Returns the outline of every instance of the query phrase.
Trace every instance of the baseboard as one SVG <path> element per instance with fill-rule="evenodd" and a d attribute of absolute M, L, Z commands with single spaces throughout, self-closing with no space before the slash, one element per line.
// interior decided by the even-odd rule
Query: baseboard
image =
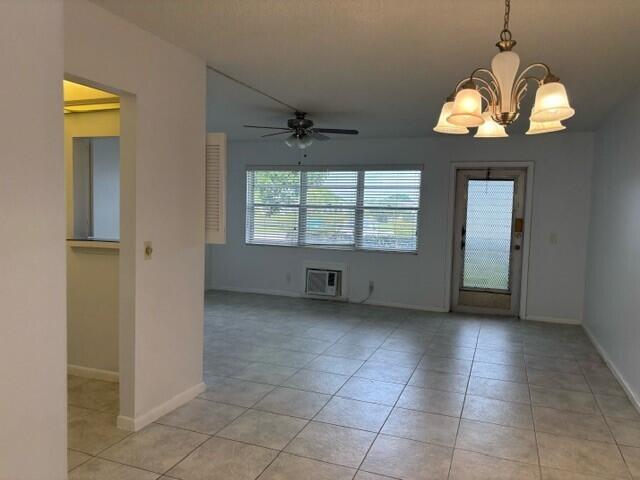
<path fill-rule="evenodd" d="M 605 349 L 601 345 L 585 323 L 583 327 L 588 336 L 598 352 L 602 357 L 606 364 L 609 368 L 622 387 L 630 401 L 640 414 L 640 395 L 631 388 L 610 358 Z"/>
<path fill-rule="evenodd" d="M 206 385 L 202 382 L 177 395 L 160 405 L 151 409 L 147 412 L 137 416 L 135 418 L 122 415 L 119 415 L 117 419 L 117 427 L 124 430 L 131 431 L 138 431 L 161 417 L 186 403 L 190 401 L 206 390 Z"/>
<path fill-rule="evenodd" d="M 275 296 L 282 296 L 296 298 L 319 299 L 326 300 L 347 302 L 357 304 L 361 302 L 352 299 L 336 298 L 327 298 L 312 296 L 307 296 L 298 292 L 280 290 L 258 289 L 244 288 L 224 286 L 219 287 L 207 289 L 207 291 L 224 291 L 236 293 L 240 293 L 259 294 Z M 364 305 L 382 306 L 387 307 L 425 311 L 441 313 L 449 312 L 444 307 L 435 307 L 400 303 L 376 301 L 377 300 L 367 300 Z"/>
<path fill-rule="evenodd" d="M 67 367 L 68 374 L 86 378 L 94 379 L 116 383 L 119 382 L 119 372 L 107 370 L 93 368 L 74 365 L 69 364 Z"/>
<path fill-rule="evenodd" d="M 223 291 L 237 293 L 241 293 L 258 294 L 276 296 L 281 296 L 297 298 L 302 298 L 303 296 L 301 293 L 283 290 L 257 289 L 246 288 L 242 288 L 226 286 L 221 286 L 213 288 L 209 288 L 205 291 Z"/>
<path fill-rule="evenodd" d="M 550 323 L 570 325 L 582 325 L 582 322 L 580 320 L 567 318 L 549 317 L 543 316 L 527 315 L 525 320 L 532 321 L 536 321 Z"/>

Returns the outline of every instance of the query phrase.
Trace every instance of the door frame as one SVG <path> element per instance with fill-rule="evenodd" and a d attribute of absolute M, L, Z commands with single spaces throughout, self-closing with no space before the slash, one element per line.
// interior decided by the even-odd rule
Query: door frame
<path fill-rule="evenodd" d="M 129 424 L 126 419 L 135 417 L 136 365 L 135 361 L 136 355 L 136 308 L 135 292 L 136 270 L 136 228 L 135 206 L 136 200 L 136 178 L 137 148 L 136 144 L 137 95 L 110 85 L 65 71 L 64 79 L 118 95 L 120 100 L 119 120 L 120 156 L 120 233 L 118 255 L 118 365 L 119 407 L 116 417 L 117 426 L 123 430 L 134 431 L 134 426 Z M 74 214 L 67 204 L 65 210 L 67 216 Z M 67 348 L 65 348 L 65 365 L 68 365 Z M 73 205 L 73 190 L 70 203 Z M 65 333 L 69 328 L 65 322 Z"/>
<path fill-rule="evenodd" d="M 515 316 L 519 315 L 521 287 L 522 247 L 522 232 L 515 239 L 514 224 L 516 218 L 524 219 L 524 215 L 526 187 L 526 168 L 511 168 L 475 169 L 458 169 L 456 179 L 455 209 L 454 220 L 454 237 L 451 301 L 451 310 L 459 312 Z M 458 247 L 464 240 L 461 230 L 466 224 L 468 217 L 468 186 L 470 180 L 484 180 L 488 178 L 492 180 L 513 180 L 513 187 L 511 225 L 509 229 L 509 281 L 506 290 L 478 289 L 465 289 L 463 277 L 466 256 Z M 460 303 L 460 299 L 463 295 L 463 289 L 469 295 L 475 296 L 479 295 L 488 301 L 487 294 L 494 300 L 505 299 L 504 294 L 508 294 L 509 307 L 506 309 L 495 306 L 474 306 L 470 304 Z M 520 245 L 516 250 L 514 243 Z"/>
<path fill-rule="evenodd" d="M 524 226 L 520 292 L 520 304 L 517 313 L 522 320 L 527 318 L 528 281 L 531 231 L 531 222 L 533 207 L 534 161 L 513 162 L 507 161 L 490 161 L 488 162 L 452 162 L 450 168 L 449 191 L 449 200 L 447 222 L 447 236 L 445 266 L 445 284 L 443 304 L 445 311 L 451 311 L 451 296 L 453 272 L 454 238 L 455 213 L 456 179 L 458 170 L 474 169 L 499 168 L 509 169 L 514 168 L 524 169 L 526 176 L 525 183 L 526 187 L 525 196 Z"/>

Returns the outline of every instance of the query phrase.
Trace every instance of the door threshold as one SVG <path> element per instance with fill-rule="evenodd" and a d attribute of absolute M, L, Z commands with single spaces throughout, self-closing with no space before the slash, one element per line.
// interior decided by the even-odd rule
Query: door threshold
<path fill-rule="evenodd" d="M 479 314 L 477 315 L 494 315 L 516 319 L 520 319 L 519 315 L 515 313 L 510 310 L 499 309 L 487 307 L 466 306 L 462 305 L 457 305 L 456 308 L 451 310 L 452 313 Z"/>

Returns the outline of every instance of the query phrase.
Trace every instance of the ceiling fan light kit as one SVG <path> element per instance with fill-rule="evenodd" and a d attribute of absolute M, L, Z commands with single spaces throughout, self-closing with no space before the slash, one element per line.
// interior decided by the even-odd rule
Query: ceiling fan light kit
<path fill-rule="evenodd" d="M 262 138 L 286 134 L 291 134 L 284 142 L 288 147 L 301 149 L 302 150 L 308 148 L 315 140 L 322 141 L 330 140 L 330 137 L 324 134 L 358 135 L 358 130 L 346 129 L 320 128 L 314 127 L 313 121 L 307 118 L 305 112 L 295 111 L 295 117 L 287 120 L 287 127 L 258 126 L 254 125 L 244 125 L 245 128 L 252 128 L 274 130 L 278 132 L 262 135 Z"/>
<path fill-rule="evenodd" d="M 478 127 L 475 138 L 500 138 L 509 136 L 504 129 L 520 117 L 520 104 L 531 82 L 538 87 L 530 119 L 531 123 L 527 135 L 547 133 L 566 129 L 561 122 L 573 116 L 576 112 L 570 105 L 565 87 L 545 63 L 535 63 L 528 66 L 519 74 L 520 58 L 512 49 L 516 44 L 509 29 L 510 0 L 505 0 L 504 27 L 500 34 L 500 40 L 496 45 L 500 51 L 492 60 L 491 69 L 483 68 L 476 68 L 469 77 L 461 80 L 443 106 L 437 124 L 433 130 L 439 133 L 452 134 L 468 133 L 468 128 Z"/>
<path fill-rule="evenodd" d="M 305 135 L 301 137 L 295 134 L 293 134 L 285 140 L 285 144 L 289 147 L 295 147 L 301 149 L 305 149 L 313 143 L 313 140 L 309 136 Z"/>

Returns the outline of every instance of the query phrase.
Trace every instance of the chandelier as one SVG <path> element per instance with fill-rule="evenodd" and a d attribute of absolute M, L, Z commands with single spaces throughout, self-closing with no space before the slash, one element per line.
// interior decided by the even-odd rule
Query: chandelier
<path fill-rule="evenodd" d="M 526 134 L 531 135 L 558 131 L 566 128 L 561 122 L 573 116 L 576 111 L 570 106 L 565 87 L 545 63 L 535 63 L 528 66 L 519 74 L 520 58 L 512 49 L 516 44 L 509 29 L 510 0 L 505 0 L 504 27 L 500 34 L 500 40 L 496 45 L 501 51 L 492 58 L 491 69 L 483 68 L 476 68 L 468 78 L 461 80 L 444 104 L 434 131 L 447 134 L 468 134 L 471 127 L 477 127 L 476 138 L 493 138 L 508 137 L 505 127 L 516 121 L 520 114 L 520 104 L 532 82 L 537 88 L 534 105 L 530 117 L 530 126 Z"/>

